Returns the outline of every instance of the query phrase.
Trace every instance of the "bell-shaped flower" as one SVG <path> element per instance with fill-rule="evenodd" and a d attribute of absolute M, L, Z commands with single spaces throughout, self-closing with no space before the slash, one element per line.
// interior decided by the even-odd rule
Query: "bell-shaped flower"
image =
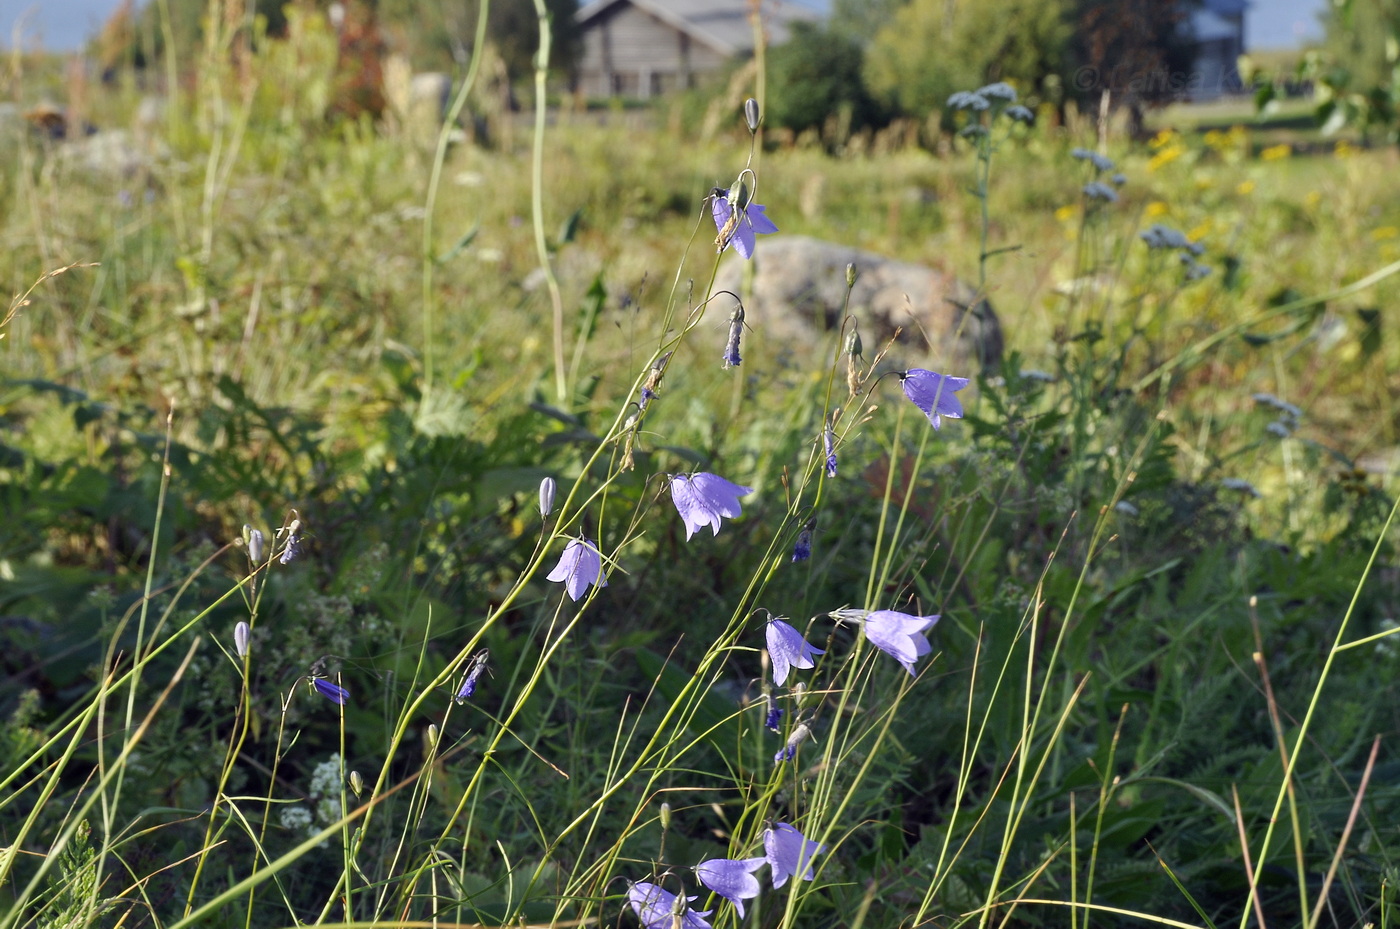
<path fill-rule="evenodd" d="M 966 387 L 970 381 L 966 378 L 947 376 L 919 368 L 912 368 L 900 375 L 902 388 L 907 397 L 925 414 L 936 429 L 941 428 L 941 417 L 962 418 L 964 409 L 955 394 Z"/>
<path fill-rule="evenodd" d="M 741 197 L 731 197 L 731 191 L 723 188 L 714 188 L 711 193 L 712 214 L 718 233 L 715 242 L 718 251 L 722 252 L 732 244 L 744 259 L 750 259 L 753 253 L 756 234 L 769 234 L 777 232 L 778 228 L 765 214 L 765 206 L 750 202 L 741 206 L 738 202 Z"/>
<path fill-rule="evenodd" d="M 476 689 L 479 678 L 486 669 L 489 658 L 489 650 L 484 648 L 473 656 L 469 669 L 462 682 L 454 698 L 456 703 L 462 704 L 473 696 Z"/>
<path fill-rule="evenodd" d="M 669 477 L 673 502 L 687 529 L 687 541 L 698 530 L 708 525 L 712 528 L 713 535 L 717 535 L 723 517 L 734 518 L 741 515 L 739 497 L 752 493 L 754 488 L 738 485 L 712 473 L 701 472 L 691 475 L 676 475 Z"/>
<path fill-rule="evenodd" d="M 571 540 L 567 545 L 556 567 L 546 576 L 548 580 L 564 583 L 569 596 L 576 602 L 582 597 L 590 584 L 599 587 L 607 586 L 600 553 L 594 544 L 585 538 Z"/>
<path fill-rule="evenodd" d="M 693 911 L 688 904 L 695 897 L 680 897 L 651 882 L 638 882 L 628 885 L 628 902 L 645 929 L 713 929 L 703 917 L 707 916 L 713 911 Z"/>
<path fill-rule="evenodd" d="M 767 648 L 773 663 L 773 680 L 776 685 L 781 686 L 785 683 L 791 668 L 807 669 L 814 667 L 814 656 L 824 654 L 824 650 L 816 648 L 808 643 L 797 629 L 780 619 L 774 618 L 767 623 L 766 632 Z"/>
<path fill-rule="evenodd" d="M 772 882 L 775 889 L 782 887 L 790 877 L 795 875 L 804 880 L 814 880 L 812 861 L 816 855 L 827 851 L 826 846 L 809 840 L 796 828 L 787 823 L 778 823 L 765 830 L 763 836 L 766 858 L 772 870 Z"/>
<path fill-rule="evenodd" d="M 917 659 L 931 652 L 931 647 L 924 633 L 940 620 L 940 615 L 918 616 L 888 610 L 871 611 L 864 619 L 864 628 L 867 639 L 878 648 L 895 658 L 913 675 Z"/>
<path fill-rule="evenodd" d="M 744 900 L 756 897 L 761 892 L 760 883 L 752 874 L 768 862 L 764 856 L 746 859 L 715 858 L 702 862 L 694 868 L 696 876 L 705 887 L 733 903 L 741 920 L 745 913 Z"/>
<path fill-rule="evenodd" d="M 339 705 L 344 706 L 349 698 L 349 690 L 323 677 L 310 677 L 309 680 L 313 688 L 324 697 Z"/>

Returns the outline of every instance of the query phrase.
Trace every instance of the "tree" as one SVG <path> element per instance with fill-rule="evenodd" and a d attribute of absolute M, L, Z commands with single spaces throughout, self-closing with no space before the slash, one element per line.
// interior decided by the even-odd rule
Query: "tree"
<path fill-rule="evenodd" d="M 869 87 L 889 104 L 917 117 L 943 108 L 951 92 L 975 89 L 989 82 L 1005 80 L 1017 86 L 1024 95 L 1034 95 L 1051 76 L 1064 72 L 1070 38 L 1070 0 L 913 0 L 896 11 L 892 19 L 877 32 L 867 51 L 865 73 Z"/>
<path fill-rule="evenodd" d="M 1111 107 L 1128 107 L 1133 135 L 1141 134 L 1145 109 L 1166 104 L 1183 97 L 1189 88 L 1189 79 L 1196 52 L 1194 36 L 1184 26 L 1197 0 L 1079 0 L 1073 53 L 1078 66 L 1070 80 L 1070 90 L 1095 107 L 1106 91 Z"/>
<path fill-rule="evenodd" d="M 767 122 L 797 131 L 823 125 L 827 118 L 843 110 L 850 110 L 850 125 L 857 127 L 871 124 L 879 120 L 878 109 L 865 87 L 861 74 L 863 56 L 859 43 L 835 28 L 820 28 L 808 23 L 795 23 L 789 40 L 768 52 Z"/>
<path fill-rule="evenodd" d="M 829 27 L 832 32 L 846 36 L 863 46 L 867 45 L 882 27 L 891 21 L 895 14 L 909 0 L 834 0 Z"/>

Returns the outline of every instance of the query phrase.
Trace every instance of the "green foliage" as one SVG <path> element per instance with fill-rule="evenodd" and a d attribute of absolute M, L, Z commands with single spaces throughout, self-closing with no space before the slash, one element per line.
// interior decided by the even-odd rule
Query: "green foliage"
<path fill-rule="evenodd" d="M 877 32 L 866 53 L 866 77 L 872 92 L 905 113 L 920 117 L 943 109 L 950 93 L 971 89 L 996 81 L 1008 81 L 1029 97 L 1037 96 L 1048 78 L 1064 73 L 1071 33 L 1069 0 L 990 0 L 986 2 L 949 4 L 943 0 L 913 0 L 895 12 L 892 19 Z"/>
<path fill-rule="evenodd" d="M 770 125 L 801 131 L 810 128 L 820 128 L 828 121 L 836 118 L 855 130 L 880 120 L 880 113 L 865 88 L 862 77 L 862 50 L 858 43 L 836 28 L 823 28 L 799 22 L 788 41 L 768 53 L 767 120 Z"/>

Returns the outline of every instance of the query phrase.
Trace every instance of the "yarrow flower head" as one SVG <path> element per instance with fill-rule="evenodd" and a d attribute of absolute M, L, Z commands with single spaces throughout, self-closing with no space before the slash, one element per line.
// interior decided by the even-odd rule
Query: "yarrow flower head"
<path fill-rule="evenodd" d="M 739 497 L 752 493 L 754 488 L 738 485 L 712 473 L 700 472 L 691 475 L 674 475 L 669 478 L 673 502 L 687 529 L 687 541 L 698 530 L 708 525 L 712 528 L 712 533 L 717 536 L 723 517 L 734 518 L 741 515 Z"/>
<path fill-rule="evenodd" d="M 1106 202 L 1117 202 L 1119 198 L 1118 193 L 1110 186 L 1098 181 L 1094 181 L 1084 186 L 1083 193 L 1086 198 L 1092 200 L 1100 200 Z"/>
<path fill-rule="evenodd" d="M 1034 121 L 1034 113 L 1028 108 L 1023 105 L 1017 104 L 1007 108 L 1003 114 L 1014 121 L 1029 124 Z"/>
<path fill-rule="evenodd" d="M 711 192 L 711 203 L 712 213 L 718 232 L 715 242 L 718 252 L 722 252 L 732 245 L 744 259 L 750 259 L 753 254 L 756 234 L 769 234 L 779 232 L 778 227 L 765 215 L 765 206 L 749 202 L 746 187 L 741 184 L 736 188 L 728 189 L 715 187 Z"/>
<path fill-rule="evenodd" d="M 825 845 L 808 840 L 798 829 L 787 823 L 778 823 L 765 830 L 763 838 L 767 860 L 772 870 L 772 882 L 775 889 L 782 887 L 790 877 L 795 875 L 804 880 L 814 880 L 812 861 L 817 854 L 824 853 L 827 849 Z"/>
<path fill-rule="evenodd" d="M 1110 158 L 1095 151 L 1079 147 L 1071 149 L 1071 156 L 1076 159 L 1089 161 L 1098 172 L 1109 171 L 1115 167 L 1115 163 Z"/>
<path fill-rule="evenodd" d="M 952 109 L 957 110 L 986 111 L 990 106 L 989 100 L 978 92 L 960 91 L 951 95 L 947 101 L 947 106 Z"/>
<path fill-rule="evenodd" d="M 902 389 L 909 400 L 925 413 L 935 429 L 941 429 L 941 417 L 962 418 L 964 409 L 955 394 L 966 387 L 970 381 L 966 378 L 943 375 L 920 368 L 912 368 L 900 375 Z"/>
<path fill-rule="evenodd" d="M 767 648 L 773 663 L 773 678 L 776 685 L 783 686 L 792 668 L 809 669 L 815 666 L 814 657 L 825 652 L 809 644 L 798 630 L 780 618 L 773 618 L 768 621 L 765 632 Z"/>
<path fill-rule="evenodd" d="M 744 918 L 745 910 L 744 900 L 759 896 L 761 887 L 753 873 L 768 862 L 764 856 L 746 859 L 734 859 L 720 858 L 707 860 L 694 867 L 695 875 L 705 887 L 734 904 L 740 919 Z"/>
<path fill-rule="evenodd" d="M 877 610 L 869 613 L 864 620 L 864 628 L 867 639 L 875 646 L 898 660 L 911 675 L 915 674 L 915 662 L 921 657 L 930 653 L 931 648 L 924 633 L 940 620 L 939 614 L 921 617 L 890 610 Z"/>
<path fill-rule="evenodd" d="M 974 93 L 988 99 L 994 99 L 1013 104 L 1017 99 L 1017 92 L 1011 85 L 1005 82 L 995 82 L 980 88 Z"/>
<path fill-rule="evenodd" d="M 589 585 L 606 588 L 607 584 L 600 553 L 594 543 L 584 538 L 572 540 L 568 543 L 557 565 L 547 576 L 549 581 L 563 582 L 571 599 L 577 601 L 583 596 Z"/>
<path fill-rule="evenodd" d="M 479 678 L 486 669 L 489 657 L 489 650 L 483 648 L 473 656 L 469 669 L 459 689 L 454 698 L 456 703 L 461 704 L 474 695 Z"/>
<path fill-rule="evenodd" d="M 651 882 L 637 882 L 630 885 L 627 893 L 629 904 L 645 929 L 713 929 L 703 917 L 707 916 L 713 911 L 693 911 L 688 904 L 694 897 L 680 897 Z"/>

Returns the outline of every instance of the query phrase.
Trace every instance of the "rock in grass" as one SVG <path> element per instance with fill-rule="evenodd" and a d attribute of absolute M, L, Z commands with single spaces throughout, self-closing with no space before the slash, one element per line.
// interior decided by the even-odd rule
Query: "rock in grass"
<path fill-rule="evenodd" d="M 903 330 L 890 358 L 904 364 L 933 359 L 964 371 L 977 364 L 984 369 L 994 368 L 1001 359 L 1004 341 L 997 316 L 985 300 L 977 300 L 974 288 L 943 271 L 834 243 L 801 236 L 775 236 L 764 240 L 754 253 L 752 291 L 746 294 L 745 262 L 727 261 L 722 265 L 716 287 L 745 295 L 746 321 L 772 343 L 798 350 L 818 350 L 830 331 L 840 328 L 848 264 L 854 265 L 857 274 L 849 310 L 859 321 L 866 358 L 873 357 L 899 326 Z"/>

